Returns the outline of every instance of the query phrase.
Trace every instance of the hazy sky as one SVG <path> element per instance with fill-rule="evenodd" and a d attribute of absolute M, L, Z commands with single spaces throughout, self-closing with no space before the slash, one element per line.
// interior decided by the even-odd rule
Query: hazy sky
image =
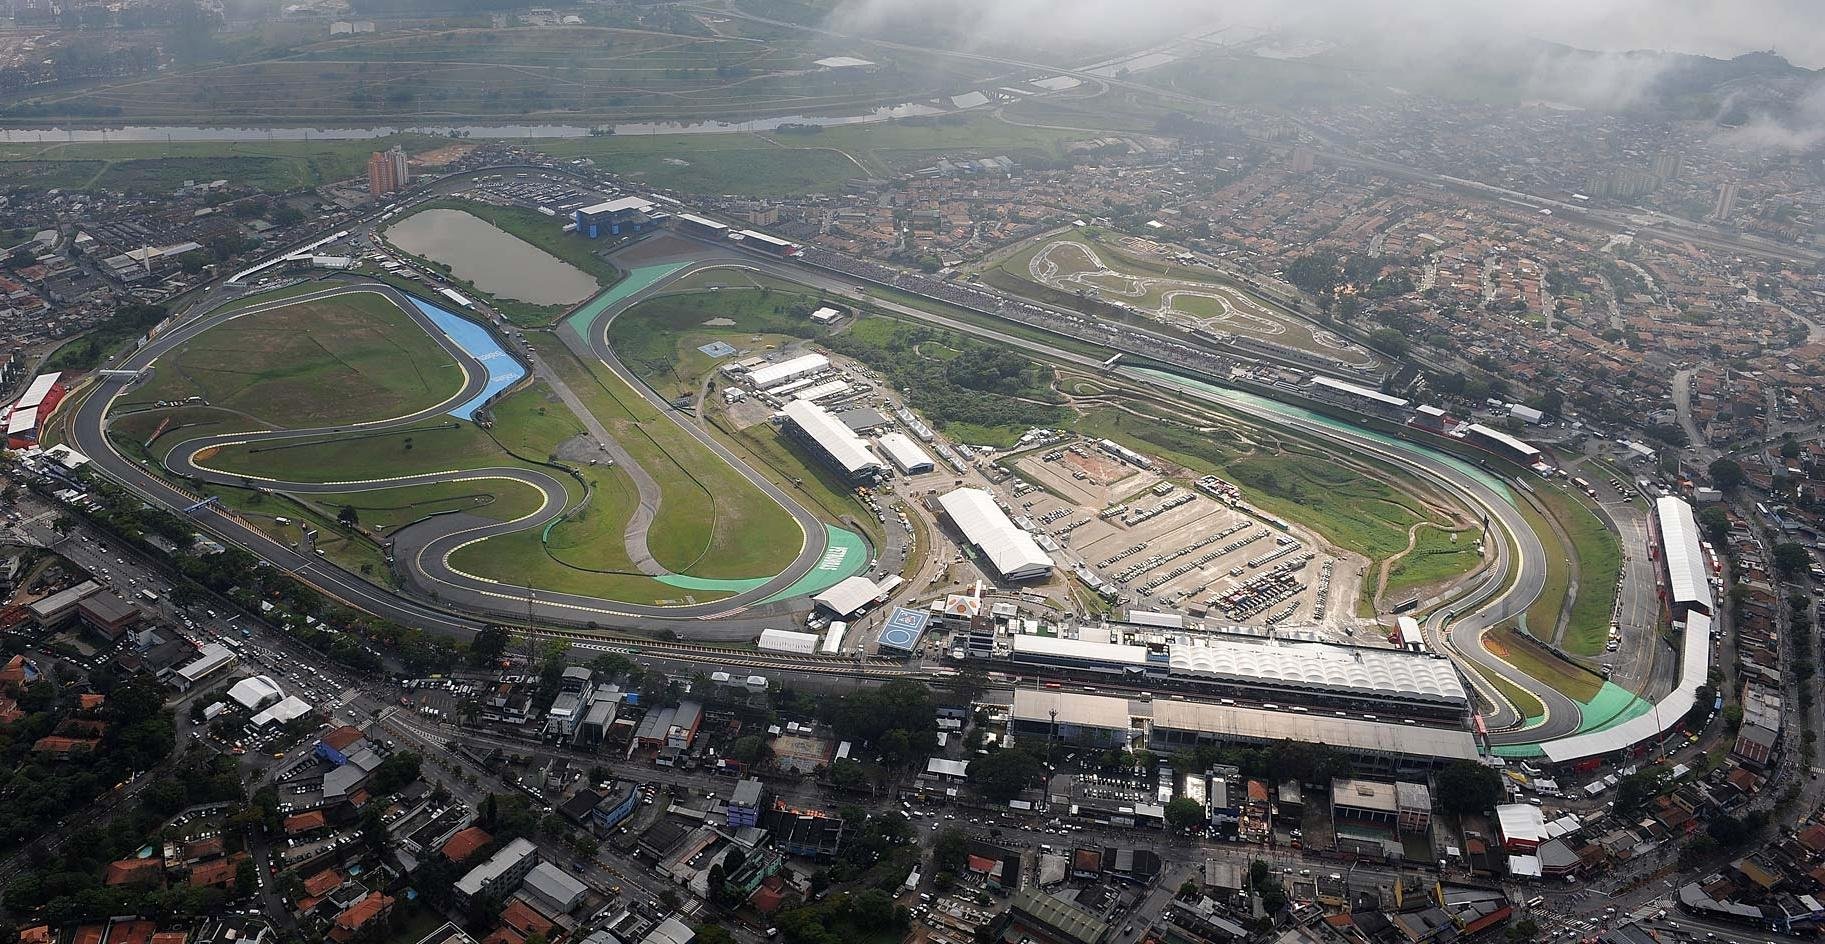
<path fill-rule="evenodd" d="M 863 28 L 951 21 L 959 34 L 1015 40 L 1043 37 L 1063 40 L 1155 38 L 1176 28 L 1229 23 L 1326 31 L 1341 27 L 1359 31 L 1367 21 L 1378 25 L 1383 36 L 1424 44 L 1462 37 L 1529 36 L 1599 50 L 1662 49 L 1727 57 L 1745 52 L 1771 49 L 1808 68 L 1825 67 L 1825 0 L 844 0 L 835 19 L 838 27 Z"/>

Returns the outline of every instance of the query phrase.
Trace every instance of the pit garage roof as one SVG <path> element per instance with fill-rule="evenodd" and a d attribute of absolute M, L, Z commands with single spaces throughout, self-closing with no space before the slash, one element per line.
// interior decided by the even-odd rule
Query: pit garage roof
<path fill-rule="evenodd" d="M 845 617 L 855 612 L 873 600 L 880 592 L 878 586 L 866 577 L 852 576 L 813 597 L 813 602 L 828 609 L 838 616 Z"/>
<path fill-rule="evenodd" d="M 1300 642 L 1255 643 L 1215 639 L 1176 641 L 1169 647 L 1170 674 L 1175 677 L 1217 679 L 1245 684 L 1266 681 L 1332 692 L 1449 704 L 1467 704 L 1467 695 L 1460 677 L 1449 660 L 1392 650 L 1366 649 Z"/>
<path fill-rule="evenodd" d="M 1148 649 L 1141 646 L 1025 634 L 1017 634 L 1012 637 L 1012 649 L 1016 656 L 1027 655 L 1045 658 L 1058 658 L 1121 665 L 1146 666 Z"/>
<path fill-rule="evenodd" d="M 1127 699 L 1065 692 L 1015 689 L 1011 714 L 1012 720 L 1039 722 L 1124 732 L 1130 730 L 1135 707 Z"/>
<path fill-rule="evenodd" d="M 255 710 L 282 698 L 284 693 L 279 685 L 269 676 L 259 675 L 237 681 L 228 691 L 228 697 L 248 710 Z"/>
<path fill-rule="evenodd" d="M 1438 758 L 1444 760 L 1475 759 L 1479 756 L 1473 735 L 1464 730 L 1378 722 L 1308 713 L 1281 712 L 1255 708 L 1169 700 L 1155 700 L 1152 705 L 1153 728 L 1241 738 L 1261 742 L 1276 742 L 1289 739 L 1305 742 L 1326 744 L 1339 749 L 1367 754 Z"/>
<path fill-rule="evenodd" d="M 807 401 L 795 400 L 784 407 L 785 416 L 816 442 L 848 474 L 855 475 L 881 466 L 881 462 L 862 439 L 825 409 Z"/>
<path fill-rule="evenodd" d="M 1675 496 L 1662 496 L 1656 500 L 1655 510 L 1664 546 L 1672 600 L 1676 606 L 1682 604 L 1698 607 L 1708 614 L 1715 610 L 1700 541 L 1700 534 L 1691 505 Z"/>
<path fill-rule="evenodd" d="M 959 488 L 939 497 L 939 504 L 971 544 L 977 547 L 1005 579 L 1024 579 L 1049 574 L 1053 565 L 1052 560 L 1027 532 L 1017 527 L 997 505 L 989 492 L 974 488 Z"/>

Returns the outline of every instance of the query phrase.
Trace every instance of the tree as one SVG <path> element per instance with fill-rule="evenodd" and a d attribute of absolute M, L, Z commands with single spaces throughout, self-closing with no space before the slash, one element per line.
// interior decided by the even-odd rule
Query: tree
<path fill-rule="evenodd" d="M 1172 800 L 1166 805 L 1164 813 L 1167 823 L 1177 829 L 1188 830 L 1208 822 L 1203 805 L 1187 797 L 1180 797 Z"/>
<path fill-rule="evenodd" d="M 1711 505 L 1701 510 L 1697 515 L 1697 519 L 1708 540 L 1716 547 L 1727 546 L 1730 521 L 1728 512 L 1723 505 Z"/>
<path fill-rule="evenodd" d="M 1716 487 L 1727 490 L 1739 487 L 1747 479 L 1740 464 L 1728 458 L 1720 458 L 1711 462 L 1707 468 L 1708 476 Z"/>
<path fill-rule="evenodd" d="M 766 757 L 768 753 L 767 743 L 761 737 L 754 735 L 748 735 L 739 738 L 731 744 L 728 752 L 729 756 L 746 764 L 752 765 L 758 763 Z"/>
<path fill-rule="evenodd" d="M 1505 793 L 1500 774 L 1493 769 L 1475 761 L 1458 760 L 1441 770 L 1435 780 L 1439 805 L 1446 811 L 1460 814 L 1479 813 L 1493 809 L 1503 798 Z"/>
<path fill-rule="evenodd" d="M 1639 811 L 1650 799 L 1659 794 L 1662 784 L 1661 773 L 1650 770 L 1636 773 L 1625 778 L 1618 785 L 1615 806 L 1616 813 L 1620 816 L 1630 816 Z"/>
<path fill-rule="evenodd" d="M 1793 578 L 1805 570 L 1812 563 L 1809 551 L 1804 545 L 1792 542 L 1784 542 L 1775 545 L 1772 552 L 1774 565 L 1784 578 Z"/>
<path fill-rule="evenodd" d="M 339 510 L 337 516 L 338 522 L 345 527 L 350 528 L 356 527 L 359 523 L 359 515 L 357 509 L 350 505 L 344 504 Z"/>
<path fill-rule="evenodd" d="M 370 781 L 370 791 L 377 796 L 390 794 L 417 780 L 420 775 L 422 762 L 421 758 L 418 754 L 408 751 L 402 751 L 388 757 L 376 767 Z"/>
<path fill-rule="evenodd" d="M 968 837 L 956 828 L 947 828 L 939 834 L 933 844 L 933 864 L 938 871 L 955 871 L 961 869 L 965 863 L 968 853 Z"/>
<path fill-rule="evenodd" d="M 254 893 L 258 887 L 256 867 L 251 859 L 247 859 L 240 862 L 236 868 L 235 889 L 238 897 L 245 897 Z"/>
<path fill-rule="evenodd" d="M 970 763 L 967 770 L 967 777 L 980 795 L 992 801 L 1003 802 L 1017 797 L 1044 769 L 1041 760 L 1021 747 L 1009 747 L 978 758 Z"/>
<path fill-rule="evenodd" d="M 472 661 L 478 664 L 490 664 L 498 661 L 505 652 L 511 641 L 510 635 L 506 627 L 492 624 L 481 628 L 469 642 L 469 651 Z"/>

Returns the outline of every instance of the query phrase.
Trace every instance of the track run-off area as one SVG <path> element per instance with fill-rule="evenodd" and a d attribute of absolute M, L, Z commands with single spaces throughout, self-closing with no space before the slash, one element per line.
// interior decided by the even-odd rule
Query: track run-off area
<path fill-rule="evenodd" d="M 362 442 L 470 422 L 483 403 L 499 404 L 538 383 L 563 383 L 547 345 L 530 345 L 391 286 L 347 277 L 273 301 L 224 297 L 190 309 L 112 367 L 143 375 L 98 377 L 83 394 L 70 421 L 71 442 L 105 473 L 153 504 L 190 514 L 197 523 L 352 607 L 413 625 L 462 635 L 492 621 L 571 627 L 527 630 L 587 648 L 635 647 L 652 653 L 767 669 L 819 667 L 869 677 L 917 673 L 915 668 L 876 660 L 797 658 L 717 646 L 743 644 L 796 609 L 791 601 L 861 570 L 870 556 L 865 544 L 820 519 L 635 378 L 608 344 L 608 326 L 621 312 L 701 269 L 733 265 L 1024 352 L 1043 362 L 1101 371 L 1102 360 L 1046 341 L 856 290 L 854 276 L 678 239 L 683 252 L 587 301 L 556 325 L 548 338 L 601 377 L 618 381 L 655 422 L 673 424 L 790 515 L 803 539 L 790 564 L 774 573 L 740 578 L 698 578 L 657 568 L 639 538 L 665 496 L 652 490 L 662 476 L 627 454 L 624 443 L 603 442 L 636 495 L 624 537 L 638 576 L 678 588 L 680 600 L 635 602 L 506 581 L 452 562 L 496 539 L 540 540 L 590 497 L 573 472 L 551 461 L 461 463 L 383 476 L 298 475 L 262 470 L 258 457 L 362 449 Z M 281 428 L 248 420 L 242 428 L 185 437 L 150 459 L 126 454 L 109 425 L 134 414 L 123 406 L 185 346 L 218 327 L 299 304 L 362 295 L 378 295 L 418 326 L 454 368 L 454 387 L 393 416 Z M 1495 549 L 1495 564 L 1427 609 L 1424 621 L 1429 643 L 1458 662 L 1482 703 L 1492 744 L 1535 743 L 1578 733 L 1587 722 L 1580 704 L 1492 652 L 1483 636 L 1533 605 L 1546 586 L 1546 547 L 1517 505 L 1516 483 L 1420 444 L 1177 371 L 1123 366 L 1111 373 L 1123 383 L 1212 404 L 1267 427 L 1282 428 L 1378 460 L 1441 490 L 1487 518 Z M 304 497 L 471 485 L 523 490 L 528 498 L 497 518 L 457 509 L 426 516 L 389 534 L 394 587 L 249 524 L 244 510 L 199 503 L 213 489 L 250 489 Z M 657 643 L 618 633 L 662 628 L 687 641 Z M 1539 708 L 1522 710 L 1502 691 L 1512 685 L 1539 700 Z M 832 544 L 851 540 L 854 546 L 832 569 Z"/>

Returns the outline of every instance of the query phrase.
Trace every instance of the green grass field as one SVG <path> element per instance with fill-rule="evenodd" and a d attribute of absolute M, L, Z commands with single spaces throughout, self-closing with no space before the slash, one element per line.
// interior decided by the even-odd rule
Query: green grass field
<path fill-rule="evenodd" d="M 732 578 L 767 576 L 783 570 L 801 550 L 805 538 L 789 513 L 668 418 L 663 416 L 603 365 L 584 364 L 552 337 L 538 336 L 530 338 L 543 357 L 603 425 L 660 484 L 663 492 L 647 545 L 656 560 L 675 573 L 701 577 Z"/>
<path fill-rule="evenodd" d="M 205 181 L 223 179 L 269 191 L 284 191 L 359 176 L 371 151 L 399 145 L 414 153 L 449 141 L 424 135 L 400 135 L 366 140 L 131 143 L 72 143 L 56 141 L 0 144 L 0 179 L 25 182 L 35 187 L 49 188 L 171 191 L 186 180 Z"/>
<path fill-rule="evenodd" d="M 1537 638 L 1551 640 L 1570 587 L 1570 568 L 1564 546 L 1558 539 L 1549 520 L 1524 499 L 1515 503 L 1529 526 L 1539 537 L 1544 548 L 1546 575 L 1540 594 L 1522 616 L 1526 631 Z"/>
<path fill-rule="evenodd" d="M 1476 567 L 1482 559 L 1476 548 L 1480 532 L 1473 530 L 1449 531 L 1439 527 L 1426 526 L 1418 529 L 1413 550 L 1404 555 L 1390 567 L 1384 591 L 1384 599 L 1389 602 L 1399 602 L 1411 596 L 1413 591 L 1468 572 Z"/>
<path fill-rule="evenodd" d="M 382 420 L 427 408 L 455 394 L 462 387 L 462 368 L 391 300 L 372 292 L 294 303 L 272 311 L 245 315 L 212 328 L 159 358 L 151 381 L 133 390 L 124 405 L 180 400 L 199 395 L 210 405 L 256 417 L 278 429 Z"/>
<path fill-rule="evenodd" d="M 1607 640 L 1617 594 L 1616 587 L 1622 564 L 1620 543 L 1614 532 L 1610 531 L 1582 499 L 1555 485 L 1536 486 L 1535 492 L 1570 540 L 1576 554 L 1578 587 L 1563 637 L 1563 647 L 1574 654 L 1595 655 L 1602 652 Z"/>
<path fill-rule="evenodd" d="M 643 301 L 617 317 L 608 329 L 608 342 L 634 375 L 667 399 L 695 393 L 705 377 L 721 363 L 696 349 L 718 339 L 744 351 L 760 351 L 775 347 L 791 337 L 817 338 L 826 332 L 809 321 L 809 313 L 817 307 L 817 296 L 760 289 L 727 289 L 664 295 Z"/>
<path fill-rule="evenodd" d="M 1504 677 L 1479 667 L 1473 666 L 1478 676 L 1486 681 L 1505 697 L 1525 719 L 1542 717 L 1545 713 L 1544 703 L 1537 696 Z"/>
<path fill-rule="evenodd" d="M 1484 643 L 1491 653 L 1552 688 L 1579 702 L 1589 702 L 1604 684 L 1602 678 L 1555 656 L 1538 643 L 1506 625 L 1485 632 Z"/>
<path fill-rule="evenodd" d="M 316 493 L 298 496 L 331 520 L 335 520 L 341 508 L 346 506 L 356 510 L 358 529 L 365 534 L 384 536 L 433 514 L 461 512 L 495 520 L 514 520 L 535 512 L 543 500 L 538 490 L 524 484 L 505 479 L 477 479 L 410 486 L 372 489 L 338 493 Z"/>

